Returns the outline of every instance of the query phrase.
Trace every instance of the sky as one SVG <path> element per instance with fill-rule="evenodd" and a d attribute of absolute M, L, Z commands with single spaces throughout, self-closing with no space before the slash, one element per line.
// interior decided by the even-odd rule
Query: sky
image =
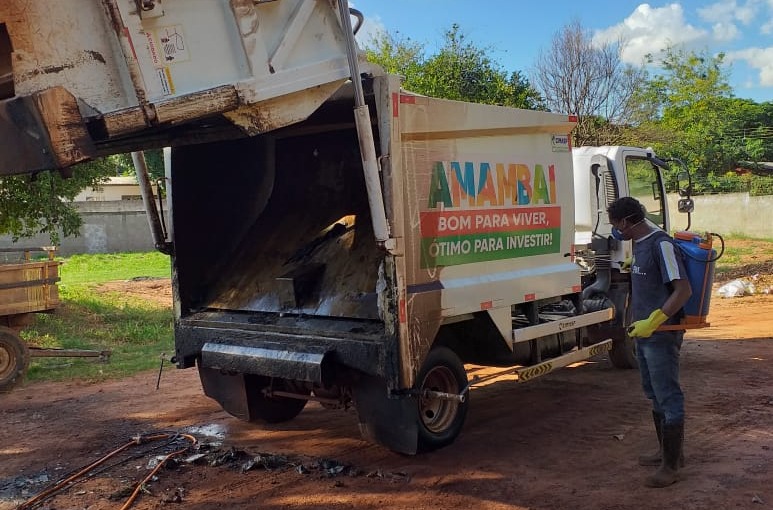
<path fill-rule="evenodd" d="M 590 0 L 586 1 L 552 0 L 547 1 L 519 0 L 350 0 L 350 5 L 364 13 L 365 22 L 357 37 L 361 45 L 381 30 L 427 44 L 427 52 L 433 52 L 442 42 L 444 32 L 454 23 L 459 24 L 464 34 L 476 45 L 484 49 L 508 71 L 521 71 L 528 76 L 539 52 L 549 49 L 553 35 L 575 19 L 592 33 L 595 41 L 614 41 L 620 38 L 626 42 L 622 55 L 624 61 L 638 65 L 646 54 L 655 53 L 669 45 L 711 54 L 724 53 L 730 82 L 735 96 L 760 102 L 773 101 L 773 0 L 683 0 L 679 2 L 657 2 L 645 3 L 623 0 Z"/>

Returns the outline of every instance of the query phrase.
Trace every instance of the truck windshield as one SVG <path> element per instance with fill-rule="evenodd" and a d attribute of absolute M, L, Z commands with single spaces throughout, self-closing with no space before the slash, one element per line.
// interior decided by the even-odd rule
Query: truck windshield
<path fill-rule="evenodd" d="M 633 157 L 625 157 L 626 171 L 628 178 L 630 196 L 634 197 L 645 207 L 647 218 L 655 224 L 666 230 L 664 208 L 664 198 L 662 192 L 661 175 L 658 168 L 646 159 Z"/>

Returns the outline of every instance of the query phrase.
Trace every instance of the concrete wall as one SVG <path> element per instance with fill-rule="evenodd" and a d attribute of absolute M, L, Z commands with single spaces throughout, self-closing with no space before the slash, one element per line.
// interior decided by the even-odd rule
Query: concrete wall
<path fill-rule="evenodd" d="M 78 237 L 62 238 L 58 254 L 63 256 L 84 253 L 146 252 L 155 250 L 142 201 L 128 200 L 130 201 L 104 201 L 82 202 L 74 204 L 80 210 L 83 221 Z M 33 238 L 23 239 L 14 245 L 9 236 L 0 236 L 0 249 L 16 246 L 46 246 L 51 244 L 48 235 L 41 235 Z"/>
<path fill-rule="evenodd" d="M 769 195 L 764 196 L 750 197 L 748 193 L 731 193 L 718 195 L 704 195 L 692 197 L 695 203 L 695 211 L 692 215 L 692 223 L 690 230 L 698 232 L 703 231 L 711 231 L 721 235 L 738 234 L 751 237 L 773 239 L 773 196 Z M 668 195 L 670 215 L 672 219 L 671 225 L 673 230 L 681 230 L 685 228 L 687 220 L 686 215 L 678 213 L 676 207 L 679 196 L 675 195 Z"/>
<path fill-rule="evenodd" d="M 142 202 L 138 201 L 77 202 L 84 222 L 78 237 L 63 239 L 58 253 L 64 256 L 83 253 L 143 252 L 155 250 Z M 691 230 L 716 232 L 722 235 L 739 234 L 752 237 L 773 239 L 773 196 L 751 197 L 747 193 L 695 196 L 695 211 L 692 215 Z M 683 230 L 686 226 L 686 216 L 677 212 L 676 207 L 678 195 L 668 195 L 673 230 Z M 51 243 L 47 235 L 18 241 L 17 246 L 46 246 Z M 0 236 L 0 249 L 14 246 L 9 236 Z"/>

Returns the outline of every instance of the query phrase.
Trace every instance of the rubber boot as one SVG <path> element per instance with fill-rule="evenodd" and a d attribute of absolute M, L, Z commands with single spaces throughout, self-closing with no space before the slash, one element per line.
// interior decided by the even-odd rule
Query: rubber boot
<path fill-rule="evenodd" d="M 678 473 L 680 454 L 682 450 L 684 427 L 683 423 L 678 424 L 664 424 L 662 432 L 663 434 L 663 459 L 661 464 L 655 474 L 647 478 L 645 482 L 645 486 L 656 488 L 666 487 L 678 481 L 679 477 Z"/>
<path fill-rule="evenodd" d="M 658 450 L 650 454 L 644 454 L 639 457 L 638 463 L 642 466 L 659 466 L 662 461 L 662 426 L 666 415 L 652 411 L 652 415 L 658 442 Z"/>

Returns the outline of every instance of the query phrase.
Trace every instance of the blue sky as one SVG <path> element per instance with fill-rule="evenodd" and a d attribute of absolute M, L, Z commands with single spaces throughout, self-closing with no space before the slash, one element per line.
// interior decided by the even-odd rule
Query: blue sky
<path fill-rule="evenodd" d="M 458 23 L 466 35 L 477 45 L 490 49 L 490 55 L 500 62 L 505 69 L 522 71 L 528 75 L 539 51 L 548 49 L 554 33 L 576 18 L 601 41 L 623 38 L 627 43 L 623 53 L 624 60 L 638 65 L 646 53 L 654 53 L 670 44 L 698 51 L 707 50 L 712 53 L 725 52 L 730 74 L 730 82 L 737 97 L 752 99 L 759 102 L 773 101 L 773 0 L 684 0 L 672 3 L 662 2 L 642 3 L 623 0 L 581 1 L 555 0 L 537 2 L 530 0 L 350 0 L 350 5 L 363 12 L 366 22 L 357 39 L 367 41 L 371 34 L 384 30 L 427 44 L 430 52 L 441 42 L 444 31 L 454 23 Z"/>

